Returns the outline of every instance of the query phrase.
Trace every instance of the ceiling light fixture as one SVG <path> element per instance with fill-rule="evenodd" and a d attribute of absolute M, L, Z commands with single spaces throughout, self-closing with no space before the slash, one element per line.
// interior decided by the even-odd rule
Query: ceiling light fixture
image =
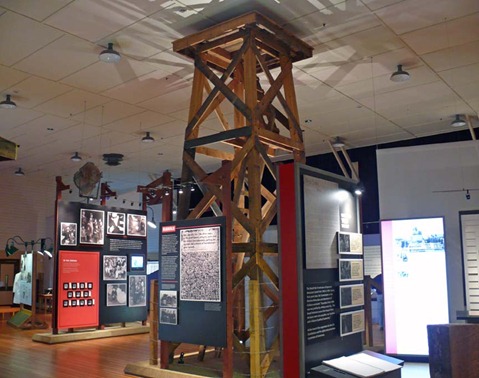
<path fill-rule="evenodd" d="M 5 100 L 0 102 L 0 108 L 5 109 L 15 109 L 16 107 L 16 103 L 11 100 L 11 95 L 7 94 Z"/>
<path fill-rule="evenodd" d="M 103 159 L 107 165 L 112 166 L 116 166 L 120 165 L 122 161 L 124 156 L 123 154 L 114 153 L 110 153 L 108 154 L 103 154 Z"/>
<path fill-rule="evenodd" d="M 13 173 L 17 176 L 24 176 L 25 174 L 23 170 L 21 169 L 23 168 L 19 168 Z"/>
<path fill-rule="evenodd" d="M 345 146 L 345 144 L 343 140 L 338 136 L 336 137 L 335 137 L 332 143 L 332 146 L 336 148 L 341 148 Z"/>
<path fill-rule="evenodd" d="M 455 118 L 450 125 L 452 127 L 461 127 L 466 125 L 466 122 L 462 119 L 461 119 L 459 114 L 457 114 L 456 113 Z"/>
<path fill-rule="evenodd" d="M 146 132 L 146 134 L 142 139 L 141 141 L 144 143 L 151 143 L 155 141 L 155 140 L 150 134 L 150 132 Z"/>
<path fill-rule="evenodd" d="M 74 155 L 72 155 L 70 159 L 75 162 L 78 162 L 82 160 L 82 157 L 77 153 L 79 152 L 75 152 Z"/>
<path fill-rule="evenodd" d="M 99 59 L 104 62 L 107 63 L 117 63 L 121 60 L 121 56 L 118 52 L 113 49 L 113 43 L 108 43 L 108 47 L 99 54 Z"/>
<path fill-rule="evenodd" d="M 354 193 L 358 196 L 360 196 L 364 193 L 365 189 L 364 185 L 360 182 L 358 182 L 358 183 L 355 189 L 354 188 Z"/>
<path fill-rule="evenodd" d="M 469 190 L 467 190 L 466 193 L 466 200 L 470 200 L 471 196 Z"/>
<path fill-rule="evenodd" d="M 401 82 L 406 81 L 410 78 L 410 74 L 402 69 L 402 65 L 398 65 L 397 67 L 397 71 L 396 71 L 391 75 L 390 80 L 394 82 Z"/>

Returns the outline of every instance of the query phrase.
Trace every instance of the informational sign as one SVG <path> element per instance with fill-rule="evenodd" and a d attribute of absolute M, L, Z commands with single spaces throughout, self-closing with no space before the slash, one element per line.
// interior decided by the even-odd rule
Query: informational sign
<path fill-rule="evenodd" d="M 364 310 L 359 310 L 357 311 L 348 312 L 344 313 L 341 313 L 340 318 L 341 336 L 344 336 L 356 333 L 363 332 L 365 328 Z"/>
<path fill-rule="evenodd" d="M 323 339 L 323 340 L 336 335 L 336 329 L 335 302 L 336 291 L 333 285 L 318 285 L 310 284 L 305 286 L 305 292 L 304 296 L 305 300 L 305 311 L 304 318 L 305 328 L 304 326 L 306 343 L 308 344 Z"/>
<path fill-rule="evenodd" d="M 160 254 L 159 311 L 160 315 L 159 336 L 160 340 L 215 346 L 226 346 L 226 341 L 225 248 L 225 217 L 220 217 L 161 223 L 160 228 Z"/>
<path fill-rule="evenodd" d="M 99 260 L 100 252 L 74 251 L 69 251 L 59 250 L 59 283 L 57 295 L 58 311 L 58 328 L 74 328 L 99 326 Z"/>
<path fill-rule="evenodd" d="M 33 261 L 33 253 L 26 253 L 21 256 L 20 272 L 16 274 L 14 285 L 14 297 L 13 302 L 17 304 L 22 304 L 30 306 L 32 305 L 32 283 Z"/>

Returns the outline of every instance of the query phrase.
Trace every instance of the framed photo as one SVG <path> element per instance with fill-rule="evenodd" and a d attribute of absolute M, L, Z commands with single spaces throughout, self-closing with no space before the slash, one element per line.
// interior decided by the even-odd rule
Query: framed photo
<path fill-rule="evenodd" d="M 139 254 L 131 254 L 130 256 L 129 254 L 130 271 L 135 272 L 144 272 L 145 270 L 145 255 Z"/>
<path fill-rule="evenodd" d="M 80 211 L 80 244 L 104 245 L 104 211 L 100 210 L 82 209 Z"/>
<path fill-rule="evenodd" d="M 126 280 L 127 276 L 127 256 L 115 255 L 103 255 L 103 280 Z"/>
<path fill-rule="evenodd" d="M 91 292 L 89 291 L 83 291 L 83 297 L 86 298 L 90 297 L 91 296 Z"/>
<path fill-rule="evenodd" d="M 125 235 L 125 213 L 113 212 L 108 212 L 107 215 L 107 234 L 114 235 Z"/>
<path fill-rule="evenodd" d="M 71 288 L 71 289 L 76 290 L 77 288 L 77 283 L 75 282 L 73 282 L 70 284 Z"/>
<path fill-rule="evenodd" d="M 68 291 L 67 294 L 67 298 L 73 298 L 74 294 L 73 295 L 73 291 Z"/>
<path fill-rule="evenodd" d="M 169 307 L 176 308 L 177 306 L 177 291 L 165 290 L 160 290 L 160 307 Z"/>
<path fill-rule="evenodd" d="M 363 259 L 339 259 L 339 281 L 348 281 L 363 280 Z"/>
<path fill-rule="evenodd" d="M 87 289 L 93 289 L 93 283 L 92 282 L 88 282 L 87 285 Z"/>
<path fill-rule="evenodd" d="M 60 233 L 60 245 L 65 246 L 76 246 L 77 244 L 77 224 L 75 223 L 65 222 L 61 222 Z"/>
<path fill-rule="evenodd" d="M 113 284 L 107 284 L 106 287 L 107 293 L 106 297 L 108 302 L 106 303 L 107 307 L 116 306 L 126 306 L 127 302 L 127 283 L 115 283 Z"/>
<path fill-rule="evenodd" d="M 364 310 L 355 311 L 340 314 L 340 336 L 344 336 L 364 331 L 365 327 Z"/>
<path fill-rule="evenodd" d="M 129 278 L 129 307 L 135 307 L 146 306 L 146 275 L 130 275 Z"/>
<path fill-rule="evenodd" d="M 363 235 L 359 233 L 354 233 L 338 232 L 337 236 L 338 254 L 358 254 L 363 255 Z"/>
<path fill-rule="evenodd" d="M 127 230 L 127 235 L 131 236 L 135 236 L 146 237 L 146 215 L 132 214 L 128 214 L 127 216 L 128 221 Z"/>
<path fill-rule="evenodd" d="M 71 300 L 70 303 L 71 307 L 76 307 L 77 305 L 77 300 Z"/>
<path fill-rule="evenodd" d="M 85 283 L 84 282 L 80 282 L 79 285 L 79 289 L 85 289 Z"/>
<path fill-rule="evenodd" d="M 160 308 L 160 323 L 163 324 L 167 324 L 176 325 L 178 324 L 177 313 L 177 309 L 175 308 Z"/>
<path fill-rule="evenodd" d="M 359 306 L 364 306 L 364 284 L 357 284 L 355 285 L 345 285 L 339 287 L 340 293 L 340 308 L 345 308 Z"/>
<path fill-rule="evenodd" d="M 63 300 L 63 307 L 69 307 L 69 300 Z"/>
<path fill-rule="evenodd" d="M 63 290 L 68 290 L 69 288 L 69 283 L 68 282 L 64 282 L 63 285 Z"/>

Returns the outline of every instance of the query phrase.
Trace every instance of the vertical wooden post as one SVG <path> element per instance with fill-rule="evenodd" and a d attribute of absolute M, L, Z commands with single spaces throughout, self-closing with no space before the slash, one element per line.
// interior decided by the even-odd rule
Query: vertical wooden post
<path fill-rule="evenodd" d="M 158 322 L 159 320 L 158 315 L 159 309 L 158 305 L 159 301 L 158 284 L 158 280 L 152 280 L 150 290 L 150 352 L 150 356 L 149 361 L 150 365 L 158 365 Z"/>

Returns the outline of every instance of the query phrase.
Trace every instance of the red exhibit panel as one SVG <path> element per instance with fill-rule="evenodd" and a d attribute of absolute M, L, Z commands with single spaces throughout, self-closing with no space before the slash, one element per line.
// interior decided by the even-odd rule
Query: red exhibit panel
<path fill-rule="evenodd" d="M 59 266 L 58 273 L 59 277 L 58 296 L 58 328 L 73 328 L 99 326 L 99 252 L 91 252 L 59 251 Z"/>

